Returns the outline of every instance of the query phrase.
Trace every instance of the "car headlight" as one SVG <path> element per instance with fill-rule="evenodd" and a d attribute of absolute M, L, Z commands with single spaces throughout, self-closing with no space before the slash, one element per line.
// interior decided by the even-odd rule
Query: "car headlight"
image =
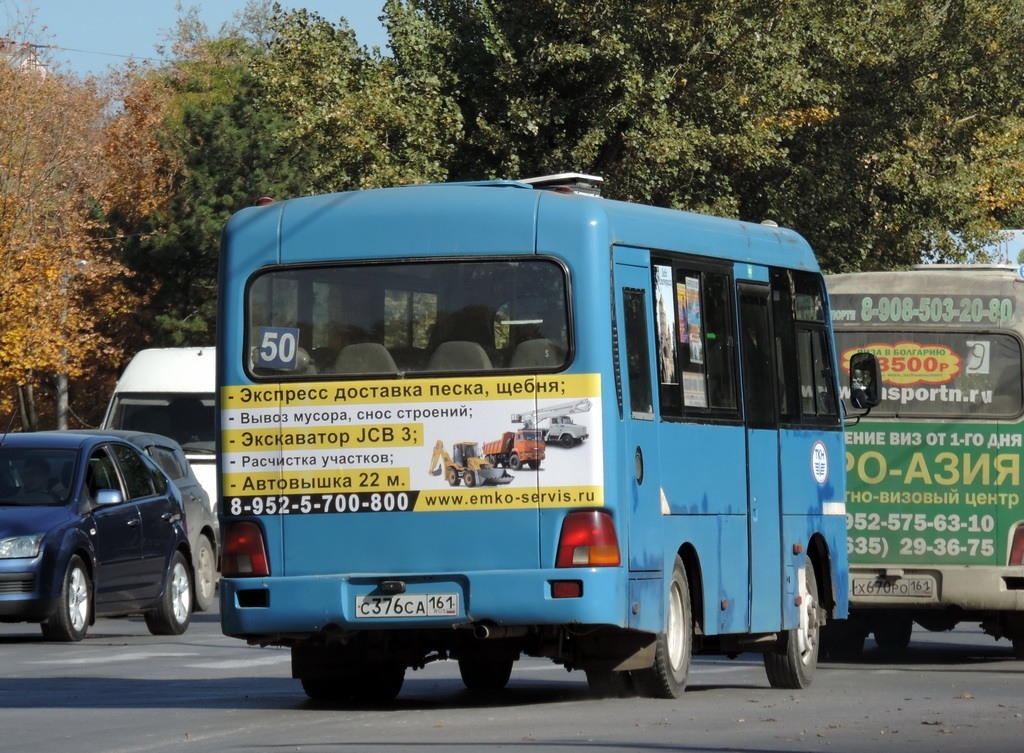
<path fill-rule="evenodd" d="M 0 539 L 0 559 L 27 558 L 33 558 L 37 556 L 43 536 L 43 533 L 26 536 L 20 536 Z"/>

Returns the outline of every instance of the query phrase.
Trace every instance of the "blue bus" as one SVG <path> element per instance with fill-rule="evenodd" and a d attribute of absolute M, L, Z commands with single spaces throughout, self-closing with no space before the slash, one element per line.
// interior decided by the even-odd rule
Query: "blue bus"
<path fill-rule="evenodd" d="M 820 628 L 847 613 L 844 446 L 834 346 L 823 279 L 808 243 L 790 230 L 604 199 L 593 176 L 565 174 L 538 179 L 398 187 L 292 199 L 243 209 L 225 227 L 220 268 L 218 367 L 220 498 L 223 538 L 221 610 L 223 632 L 256 645 L 290 647 L 293 675 L 314 700 L 387 702 L 399 694 L 407 671 L 437 660 L 456 660 L 467 688 L 504 688 L 517 658 L 541 656 L 584 674 L 595 693 L 673 698 L 684 692 L 692 653 L 761 652 L 772 687 L 803 688 L 815 676 Z"/>

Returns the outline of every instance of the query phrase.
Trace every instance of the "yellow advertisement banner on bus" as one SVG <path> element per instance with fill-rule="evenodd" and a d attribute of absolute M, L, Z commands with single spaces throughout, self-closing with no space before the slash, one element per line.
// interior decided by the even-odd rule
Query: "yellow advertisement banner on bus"
<path fill-rule="evenodd" d="M 222 487 L 227 515 L 496 510 L 554 507 L 587 507 L 604 505 L 601 428 L 600 375 L 566 375 L 375 381 L 319 382 L 235 386 L 222 389 L 221 432 Z"/>

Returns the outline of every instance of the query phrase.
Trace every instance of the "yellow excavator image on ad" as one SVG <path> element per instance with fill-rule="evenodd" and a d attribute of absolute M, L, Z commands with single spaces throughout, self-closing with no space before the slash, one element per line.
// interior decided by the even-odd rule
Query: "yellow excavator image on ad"
<path fill-rule="evenodd" d="M 446 450 L 442 440 L 437 440 L 428 471 L 434 477 L 443 474 L 449 485 L 454 487 L 464 482 L 467 487 L 474 487 L 484 485 L 505 485 L 511 483 L 514 477 L 503 469 L 495 467 L 484 458 L 479 455 L 478 444 L 474 442 L 460 442 L 454 443 L 451 457 Z"/>

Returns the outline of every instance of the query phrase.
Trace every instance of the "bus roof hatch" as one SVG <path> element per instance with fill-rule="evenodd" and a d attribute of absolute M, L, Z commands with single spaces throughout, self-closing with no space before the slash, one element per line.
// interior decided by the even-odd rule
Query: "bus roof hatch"
<path fill-rule="evenodd" d="M 536 188 L 566 193 L 571 193 L 595 196 L 600 196 L 600 187 L 603 182 L 603 177 L 571 172 L 528 178 L 519 179 L 518 182 L 530 185 Z"/>

